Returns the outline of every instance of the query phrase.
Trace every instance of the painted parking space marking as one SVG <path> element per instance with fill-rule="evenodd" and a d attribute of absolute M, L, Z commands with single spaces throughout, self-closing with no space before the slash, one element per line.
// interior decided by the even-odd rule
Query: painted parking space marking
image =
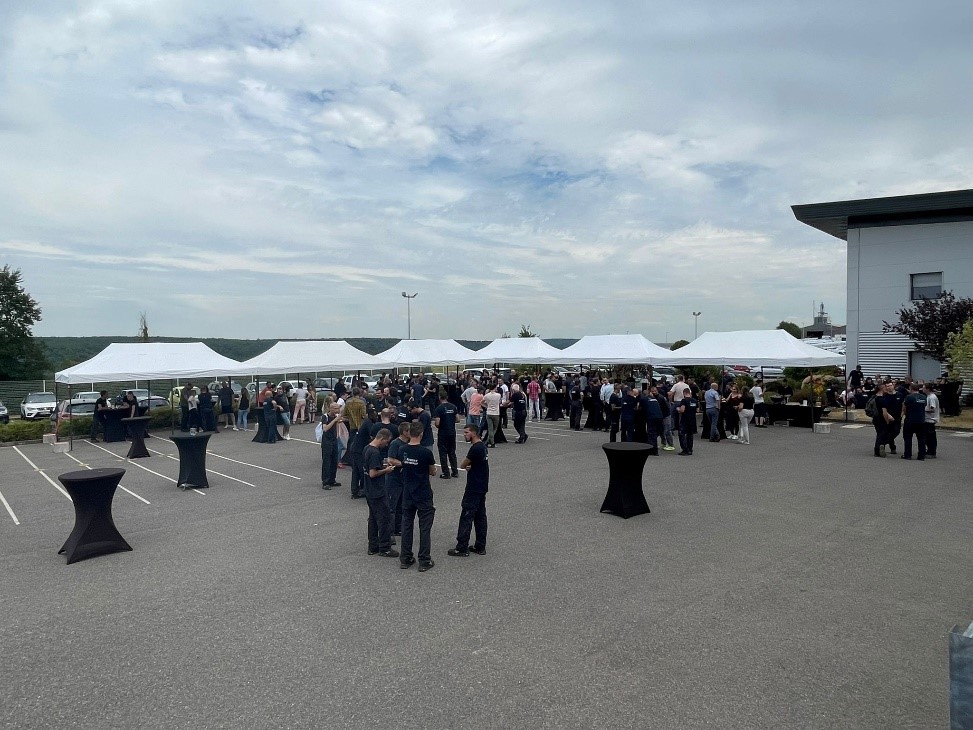
<path fill-rule="evenodd" d="M 955 437 L 964 438 L 968 438 L 973 437 L 973 432 L 956 432 L 953 434 Z"/>
<path fill-rule="evenodd" d="M 177 480 L 154 471 L 138 463 L 129 460 L 128 462 L 137 467 L 162 478 L 178 486 Z M 120 460 L 124 460 L 123 458 L 111 451 L 95 444 L 90 444 L 116 457 Z M 192 489 L 190 490 L 202 496 L 206 496 L 205 493 L 196 489 Z"/>
<path fill-rule="evenodd" d="M 124 491 L 147 505 L 151 504 L 150 502 L 134 492 L 128 489 L 119 483 L 118 487 Z M 80 466 L 85 469 L 91 470 L 93 468 L 78 459 L 68 452 L 65 455 L 72 459 Z"/>
<path fill-rule="evenodd" d="M 848 429 L 858 429 L 863 428 L 866 426 L 863 424 L 850 424 L 846 425 L 842 425 L 841 428 Z"/>
<path fill-rule="evenodd" d="M 236 463 L 261 470 L 266 471 L 297 480 L 301 480 L 301 477 L 289 474 L 258 465 L 233 459 L 207 450 L 207 454 L 214 457 L 227 460 Z M 170 439 L 162 439 L 174 444 Z"/>
<path fill-rule="evenodd" d="M 207 472 L 214 474 L 251 487 L 255 487 L 257 486 L 238 478 L 207 468 L 206 469 Z M 154 453 L 167 458 L 178 462 L 179 460 L 177 456 L 152 449 L 147 449 Z"/>
<path fill-rule="evenodd" d="M 12 446 L 13 450 L 17 453 L 37 472 L 69 500 L 73 502 L 70 496 L 62 486 L 53 480 L 41 469 L 36 466 L 17 446 Z"/>
<path fill-rule="evenodd" d="M 15 525 L 21 525 L 16 515 L 2 493 L 0 491 L 0 500 L 3 504 Z"/>

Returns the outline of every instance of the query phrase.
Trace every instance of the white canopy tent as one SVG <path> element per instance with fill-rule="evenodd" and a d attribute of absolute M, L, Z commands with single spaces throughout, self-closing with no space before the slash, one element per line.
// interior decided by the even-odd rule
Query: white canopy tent
<path fill-rule="evenodd" d="M 222 375 L 242 374 L 246 372 L 241 363 L 218 354 L 203 343 L 175 343 L 159 342 L 155 343 L 112 343 L 91 359 L 56 373 L 54 382 L 70 385 L 115 381 L 185 379 Z"/>
<path fill-rule="evenodd" d="M 781 366 L 813 368 L 844 364 L 845 356 L 804 343 L 781 329 L 722 332 L 706 332 L 689 344 L 668 354 L 664 364 L 677 365 L 715 365 L 728 366 L 741 364 L 753 367 L 766 366 Z"/>
<path fill-rule="evenodd" d="M 390 362 L 357 349 L 345 341 L 280 341 L 263 353 L 243 362 L 241 366 L 246 374 L 259 375 L 337 371 L 349 371 L 387 369 L 394 366 Z"/>
<path fill-rule="evenodd" d="M 619 365 L 630 364 L 662 364 L 665 359 L 672 355 L 670 351 L 656 345 L 640 334 L 627 334 L 623 335 L 590 335 L 582 337 L 579 341 L 561 351 L 558 363 Z"/>
<path fill-rule="evenodd" d="M 563 351 L 554 347 L 537 337 L 510 337 L 497 339 L 475 352 L 475 357 L 481 358 L 477 361 L 482 364 L 500 363 L 519 364 L 559 364 L 563 362 L 562 356 Z"/>
<path fill-rule="evenodd" d="M 389 367 L 416 366 L 438 366 L 472 364 L 481 362 L 477 354 L 472 350 L 461 345 L 454 340 L 423 339 L 421 340 L 403 340 L 386 351 L 379 353 L 376 357 L 389 363 Z"/>

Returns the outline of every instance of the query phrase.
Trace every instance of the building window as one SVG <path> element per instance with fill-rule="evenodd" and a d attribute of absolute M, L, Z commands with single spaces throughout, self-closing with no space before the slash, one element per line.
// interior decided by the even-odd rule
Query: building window
<path fill-rule="evenodd" d="M 911 274 L 911 300 L 932 299 L 938 298 L 942 292 L 942 272 Z"/>

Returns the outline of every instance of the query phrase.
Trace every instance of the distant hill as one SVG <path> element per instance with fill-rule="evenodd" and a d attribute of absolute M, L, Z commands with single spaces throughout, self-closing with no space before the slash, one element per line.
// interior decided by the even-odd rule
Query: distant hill
<path fill-rule="evenodd" d="M 138 337 L 97 336 L 93 337 L 39 337 L 35 338 L 45 349 L 54 370 L 61 370 L 91 358 L 113 342 L 138 342 Z M 152 342 L 180 342 L 201 341 L 218 353 L 235 360 L 241 361 L 249 359 L 267 350 L 279 340 L 266 339 L 248 340 L 243 339 L 176 337 L 151 337 Z M 399 338 L 346 338 L 349 344 L 369 354 L 378 354 L 399 342 Z M 461 344 L 476 351 L 487 345 L 490 341 L 468 340 L 456 340 Z M 563 348 L 575 343 L 577 339 L 544 339 L 556 348 Z"/>

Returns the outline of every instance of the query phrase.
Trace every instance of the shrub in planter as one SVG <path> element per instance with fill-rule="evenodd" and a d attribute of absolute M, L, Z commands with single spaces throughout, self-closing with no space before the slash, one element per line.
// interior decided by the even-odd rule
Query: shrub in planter
<path fill-rule="evenodd" d="M 35 440 L 41 440 L 44 434 L 48 433 L 50 424 L 47 418 L 39 421 L 12 421 L 8 424 L 0 425 L 0 442 L 8 443 L 13 442 Z"/>

